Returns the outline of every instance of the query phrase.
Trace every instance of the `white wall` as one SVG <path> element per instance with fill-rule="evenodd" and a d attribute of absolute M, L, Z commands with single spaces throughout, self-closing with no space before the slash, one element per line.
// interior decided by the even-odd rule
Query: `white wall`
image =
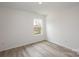
<path fill-rule="evenodd" d="M 0 7 L 0 51 L 6 50 L 12 48 L 18 47 L 24 45 L 32 43 L 46 39 L 45 38 L 45 20 L 44 16 L 39 15 L 37 14 L 22 10 L 9 8 L 4 7 Z M 35 36 L 32 35 L 33 27 L 33 19 L 35 18 L 39 18 L 43 19 L 44 23 L 43 22 L 44 29 L 43 27 L 44 31 L 43 35 L 39 35 Z"/>
<path fill-rule="evenodd" d="M 47 26 L 46 30 L 47 28 L 47 33 L 48 39 L 49 41 L 60 45 L 65 47 L 70 48 L 70 49 L 79 51 L 79 7 L 67 7 L 69 8 L 65 7 L 63 8 L 61 8 L 57 10 L 52 10 L 51 14 L 50 12 L 48 16 L 47 15 L 47 20 L 46 25 L 47 23 L 46 28 Z"/>

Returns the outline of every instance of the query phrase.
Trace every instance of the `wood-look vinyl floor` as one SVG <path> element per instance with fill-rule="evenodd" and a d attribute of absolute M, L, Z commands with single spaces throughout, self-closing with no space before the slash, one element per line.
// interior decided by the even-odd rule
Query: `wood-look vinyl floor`
<path fill-rule="evenodd" d="M 62 47 L 53 43 L 51 43 L 47 41 L 42 41 L 37 43 L 36 43 L 24 46 L 16 48 L 15 48 L 1 52 L 0 53 L 0 57 L 79 57 L 79 55 L 75 52 L 69 49 L 65 48 Z"/>

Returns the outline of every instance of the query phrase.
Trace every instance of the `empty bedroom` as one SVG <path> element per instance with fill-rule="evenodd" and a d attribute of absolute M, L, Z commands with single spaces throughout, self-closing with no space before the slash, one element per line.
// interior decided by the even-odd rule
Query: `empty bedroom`
<path fill-rule="evenodd" d="M 79 57 L 79 2 L 0 2 L 0 57 Z"/>

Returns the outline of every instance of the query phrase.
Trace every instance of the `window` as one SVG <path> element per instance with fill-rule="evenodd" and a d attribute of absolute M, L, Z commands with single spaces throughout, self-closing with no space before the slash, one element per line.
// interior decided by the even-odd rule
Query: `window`
<path fill-rule="evenodd" d="M 41 34 L 42 32 L 42 20 L 40 19 L 34 19 L 33 26 L 33 35 Z"/>

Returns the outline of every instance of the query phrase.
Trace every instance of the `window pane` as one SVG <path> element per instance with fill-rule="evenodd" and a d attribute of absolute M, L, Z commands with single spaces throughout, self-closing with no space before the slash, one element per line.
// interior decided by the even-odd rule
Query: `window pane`
<path fill-rule="evenodd" d="M 42 26 L 42 20 L 40 19 L 34 19 L 34 23 L 33 28 L 34 26 L 33 31 L 33 33 L 34 35 L 39 34 L 41 34 Z"/>

